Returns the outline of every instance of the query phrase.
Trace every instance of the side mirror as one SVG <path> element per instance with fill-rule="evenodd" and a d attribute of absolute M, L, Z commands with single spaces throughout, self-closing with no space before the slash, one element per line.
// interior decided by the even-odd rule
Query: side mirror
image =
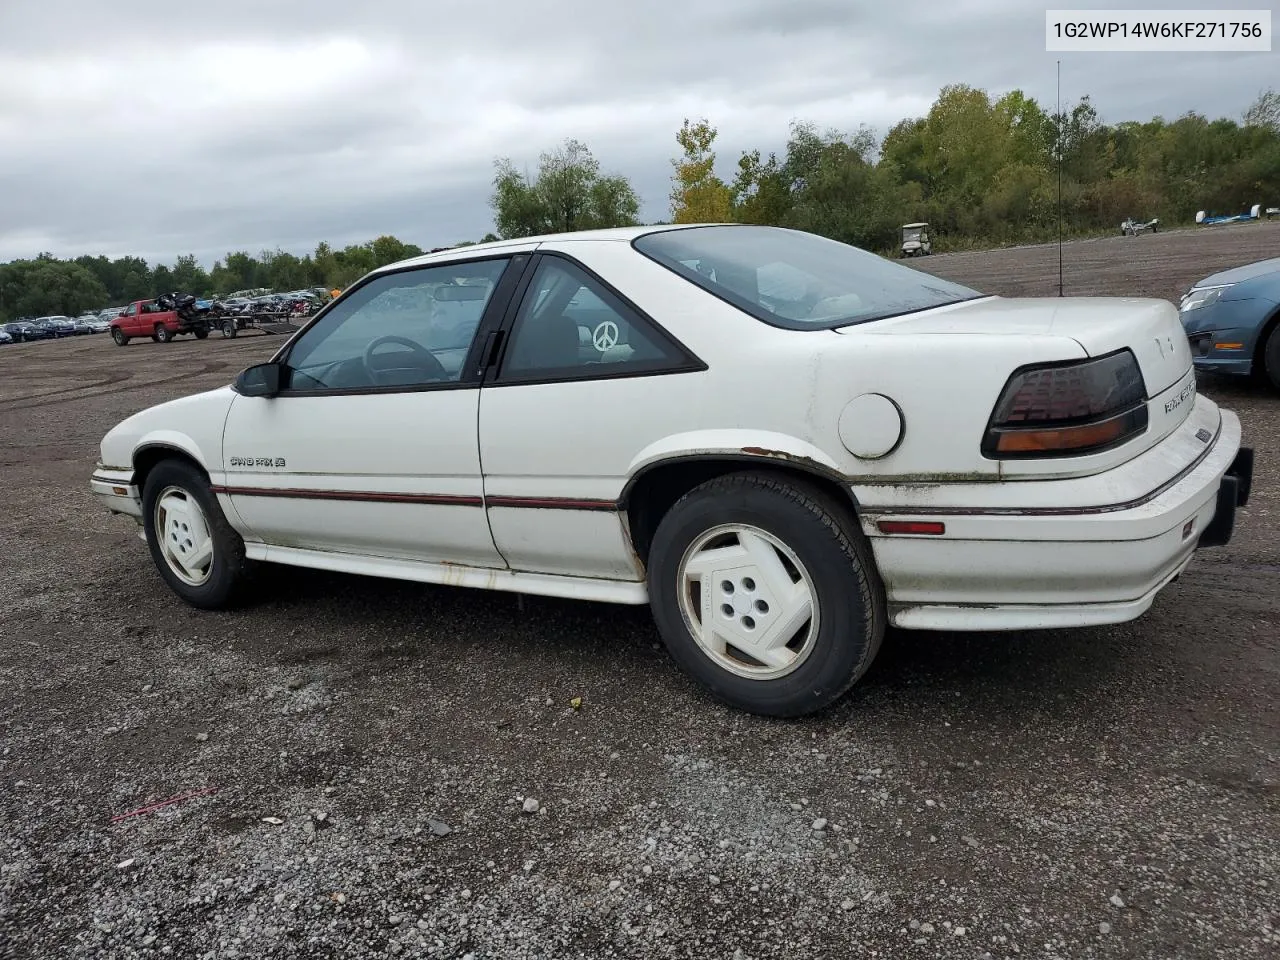
<path fill-rule="evenodd" d="M 275 363 L 263 363 L 245 369 L 234 380 L 234 389 L 243 396 L 273 397 L 279 393 L 281 384 L 281 366 Z"/>

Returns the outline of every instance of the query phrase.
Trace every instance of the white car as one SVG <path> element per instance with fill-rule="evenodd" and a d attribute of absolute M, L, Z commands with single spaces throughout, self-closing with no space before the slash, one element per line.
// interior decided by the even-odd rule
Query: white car
<path fill-rule="evenodd" d="M 1225 543 L 1249 491 L 1253 462 L 1237 417 L 1197 392 L 1189 347 L 1172 303 L 1141 299 L 999 299 L 817 236 L 764 226 L 643 227 L 505 241 L 442 251 L 376 270 L 324 309 L 268 362 L 244 370 L 232 385 L 159 405 L 126 419 L 105 436 L 91 487 L 108 509 L 136 518 L 162 577 L 183 600 L 206 609 L 233 603 L 255 560 L 461 586 L 649 605 L 672 657 L 719 698 L 754 713 L 799 716 L 838 699 L 870 666 L 887 625 L 934 630 L 1004 630 L 1116 623 L 1137 618 L 1201 547 Z"/>

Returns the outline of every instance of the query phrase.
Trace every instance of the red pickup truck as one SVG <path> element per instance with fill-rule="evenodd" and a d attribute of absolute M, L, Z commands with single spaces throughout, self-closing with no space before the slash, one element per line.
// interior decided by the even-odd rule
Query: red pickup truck
<path fill-rule="evenodd" d="M 169 342 L 177 335 L 191 333 L 198 339 L 205 339 L 209 333 L 207 317 L 190 320 L 183 319 L 175 310 L 162 308 L 154 299 L 132 302 L 120 315 L 111 321 L 110 331 L 116 345 L 125 346 L 131 338 L 146 336 L 157 342 Z"/>

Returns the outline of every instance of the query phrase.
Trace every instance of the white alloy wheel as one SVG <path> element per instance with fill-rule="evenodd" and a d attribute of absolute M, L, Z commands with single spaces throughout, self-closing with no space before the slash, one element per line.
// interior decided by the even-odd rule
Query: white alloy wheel
<path fill-rule="evenodd" d="M 181 487 L 167 486 L 156 500 L 154 526 L 161 553 L 170 570 L 185 584 L 198 587 L 207 582 L 212 572 L 214 560 L 214 544 L 204 512 L 196 499 Z"/>
<path fill-rule="evenodd" d="M 759 680 L 776 680 L 796 670 L 812 652 L 820 626 L 818 596 L 812 579 L 793 550 L 772 534 L 751 525 L 734 523 L 716 526 L 697 537 L 685 552 L 679 564 L 679 604 L 685 623 L 700 648 L 716 665 L 739 676 Z"/>

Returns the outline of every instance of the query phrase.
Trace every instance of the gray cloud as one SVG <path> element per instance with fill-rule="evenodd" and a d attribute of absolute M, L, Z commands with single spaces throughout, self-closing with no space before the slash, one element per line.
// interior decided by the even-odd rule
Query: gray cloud
<path fill-rule="evenodd" d="M 675 131 L 685 116 L 708 116 L 721 132 L 718 147 L 725 175 L 742 149 L 781 150 L 793 118 L 852 130 L 864 122 L 882 131 L 901 118 L 923 114 L 943 84 L 965 82 L 998 94 L 1016 87 L 1052 105 L 1055 55 L 1044 51 L 1044 10 L 1020 0 L 962 0 L 920 8 L 852 0 L 655 0 L 645 5 L 564 0 L 479 4 L 457 0 L 282 0 L 181 4 L 166 0 L 8 0 L 0 10 L 0 260 L 48 250 L 60 255 L 133 253 L 165 261 L 191 251 L 207 263 L 233 249 L 283 248 L 303 253 L 323 238 L 340 245 L 388 232 L 428 247 L 479 237 L 492 226 L 488 198 L 494 157 L 534 167 L 539 153 L 572 135 L 587 142 L 606 169 L 628 175 L 641 193 L 646 219 L 665 217 Z M 1235 117 L 1274 76 L 1275 55 L 1062 55 L 1064 100 L 1089 93 L 1106 120 L 1175 117 L 1188 110 Z"/>

